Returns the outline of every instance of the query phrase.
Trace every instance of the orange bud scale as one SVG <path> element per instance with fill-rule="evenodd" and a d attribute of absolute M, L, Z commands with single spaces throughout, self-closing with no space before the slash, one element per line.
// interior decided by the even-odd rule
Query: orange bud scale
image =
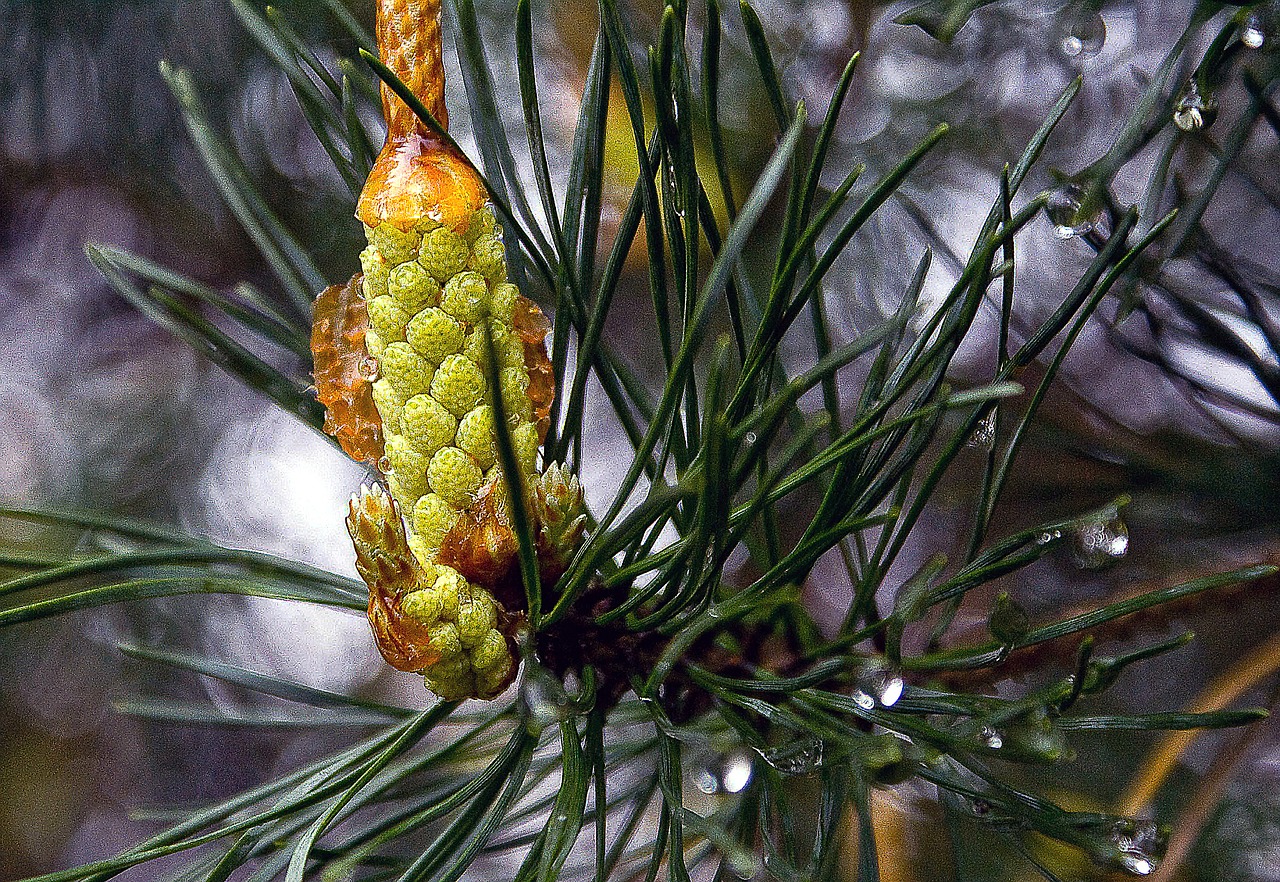
<path fill-rule="evenodd" d="M 372 396 L 369 375 L 374 368 L 365 345 L 365 335 L 369 322 L 367 308 L 361 294 L 362 274 L 356 274 L 348 283 L 327 287 L 315 301 L 311 342 L 317 398 L 326 408 L 324 430 L 335 438 L 346 453 L 358 462 L 377 462 L 383 454 L 382 424 Z"/>

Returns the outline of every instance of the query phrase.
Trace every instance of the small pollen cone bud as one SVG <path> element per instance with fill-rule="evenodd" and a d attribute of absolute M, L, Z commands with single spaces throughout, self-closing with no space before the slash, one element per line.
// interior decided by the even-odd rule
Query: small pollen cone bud
<path fill-rule="evenodd" d="M 439 659 L 439 652 L 431 648 L 429 630 L 402 613 L 400 602 L 402 597 L 424 586 L 428 576 L 409 549 L 400 513 L 393 499 L 376 486 L 363 488 L 351 500 L 347 524 L 356 552 L 356 567 L 369 589 L 368 615 L 378 648 L 386 661 L 399 670 L 416 673 Z"/>
<path fill-rule="evenodd" d="M 533 484 L 533 513 L 539 526 L 537 541 L 539 562 L 544 582 L 553 582 L 564 572 L 582 540 L 586 522 L 585 507 L 582 488 L 578 478 L 557 463 L 551 463 Z"/>

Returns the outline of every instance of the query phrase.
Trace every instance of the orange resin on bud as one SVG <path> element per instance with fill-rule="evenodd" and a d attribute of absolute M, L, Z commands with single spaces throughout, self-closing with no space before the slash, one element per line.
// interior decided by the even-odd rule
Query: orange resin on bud
<path fill-rule="evenodd" d="M 357 205 L 357 217 L 370 228 L 389 223 L 406 232 L 424 220 L 435 221 L 460 233 L 464 231 L 472 215 L 486 204 L 488 197 L 479 176 L 469 162 L 431 134 L 411 133 L 401 138 L 391 138 L 391 132 L 370 174 Z"/>

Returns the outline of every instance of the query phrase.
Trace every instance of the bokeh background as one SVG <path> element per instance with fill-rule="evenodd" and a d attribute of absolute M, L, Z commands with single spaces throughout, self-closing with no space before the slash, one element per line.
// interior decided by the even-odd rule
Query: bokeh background
<path fill-rule="evenodd" d="M 274 553 L 346 573 L 353 569 L 341 515 L 364 474 L 321 437 L 230 378 L 119 299 L 84 256 L 86 242 L 117 245 L 225 290 L 244 280 L 270 290 L 269 272 L 220 199 L 158 69 L 162 58 L 191 71 L 212 120 L 242 156 L 271 205 L 320 259 L 325 277 L 338 282 L 355 270 L 360 236 L 344 186 L 304 121 L 286 81 L 252 40 L 228 0 L 0 1 L 0 447 L 0 499 L 16 504 L 95 510 L 153 520 L 221 543 Z M 790 93 L 820 117 L 850 52 L 865 52 L 829 163 L 834 180 L 859 161 L 883 172 L 940 120 L 954 132 L 841 259 L 827 301 L 836 334 L 847 336 L 896 304 L 925 245 L 937 251 L 925 300 L 948 289 L 997 191 L 999 175 L 1074 76 L 1084 87 L 1041 163 L 1070 175 L 1103 153 L 1191 15 L 1191 2 L 995 3 L 980 9 L 949 47 L 892 20 L 908 5 L 852 0 L 761 0 L 757 5 Z M 152 827 L 147 809 L 222 797 L 311 756 L 337 736 L 239 726 L 195 727 L 149 720 L 137 697 L 213 700 L 232 718 L 244 709 L 209 680 L 155 677 L 116 652 L 118 642 L 183 645 L 326 688 L 422 702 L 421 691 L 380 664 L 359 617 L 241 598 L 157 601 L 0 631 L 0 880 L 16 879 L 117 852 Z M 1277 559 L 1280 423 L 1273 392 L 1236 350 L 1204 335 L 1154 294 L 1126 321 L 1110 302 L 1073 351 L 1000 515 L 997 530 L 1078 513 L 1127 491 L 1128 553 L 1101 568 L 1066 554 L 1042 562 L 1009 586 L 1034 615 L 1242 564 Z M 1222 779 L 1200 828 L 1206 833 L 1181 870 L 1184 879 L 1280 879 L 1280 741 L 1272 723 L 1199 739 L 1175 773 L 1169 812 L 1210 773 Z M 1145 639 L 1194 628 L 1200 641 L 1128 678 L 1113 701 L 1130 710 L 1182 707 L 1240 656 L 1269 640 L 1279 617 L 1271 581 L 1138 623 Z M 1275 322 L 1280 253 L 1277 130 L 1258 124 L 1206 217 L 1221 261 L 1257 285 Z M 552 144 L 567 149 L 595 27 L 593 2 L 534 3 L 538 72 Z M 774 145 L 768 100 L 752 75 L 746 38 L 731 8 L 722 107 L 740 182 L 749 182 Z M 1092 255 L 1083 238 L 1062 240 L 1042 217 L 1020 239 L 1016 333 L 1052 311 Z M 1142 766 L 1152 738 L 1090 741 L 1087 763 L 1044 772 L 1056 796 L 1079 807 L 1109 805 Z M 903 570 L 955 545 L 965 529 L 971 477 L 985 454 L 979 442 L 929 512 Z M 882 799 L 887 835 L 903 835 L 901 878 L 936 878 L 914 867 L 940 848 L 962 869 L 968 857 L 930 832 L 928 804 L 909 791 Z M 478 3 L 500 94 L 515 96 L 510 3 Z M 582 472 L 591 499 L 605 500 L 627 443 L 601 426 L 599 454 Z M 351 50 L 345 33 L 303 0 L 279 3 L 309 42 Z M 1201 260 L 1171 264 L 1172 282 L 1214 305 L 1231 293 Z M 961 376 L 983 377 L 997 328 L 994 305 L 979 322 L 958 363 Z M 83 537 L 5 522 L 3 539 L 54 554 L 73 550 Z M 609 177 L 619 214 L 635 176 L 628 131 L 619 118 Z M 1179 185 L 1190 191 L 1213 170 L 1212 138 L 1181 155 Z M 835 574 L 817 571 L 810 589 L 814 610 L 833 618 L 843 609 Z M 1280 371 L 1262 329 L 1236 319 L 1228 323 L 1259 361 Z M 1116 181 L 1127 202 L 1138 200 L 1155 156 L 1147 150 Z M 634 34 L 648 38 L 657 25 L 658 3 L 626 4 Z M 458 76 L 449 92 L 458 139 L 471 144 Z M 1046 679 L 1070 660 L 1048 657 L 1009 677 Z M 962 627 L 983 628 L 989 595 L 960 612 Z M 619 344 L 643 375 L 657 376 L 642 346 Z M 1268 706 L 1272 682 L 1262 678 L 1244 697 Z M 617 341 L 646 339 L 641 327 L 612 329 Z M 640 259 L 629 266 L 637 296 L 645 289 Z M 371 21 L 371 3 L 353 0 L 350 11 Z M 267 353 L 286 369 L 299 369 L 285 352 Z M 1280 33 L 1268 33 L 1258 52 L 1272 52 Z M 1032 190 L 1057 185 L 1043 169 Z"/>

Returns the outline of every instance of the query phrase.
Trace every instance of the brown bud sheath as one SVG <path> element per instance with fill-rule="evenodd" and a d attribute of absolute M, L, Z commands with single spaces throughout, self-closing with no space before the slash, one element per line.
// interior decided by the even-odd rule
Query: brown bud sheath
<path fill-rule="evenodd" d="M 376 367 L 365 347 L 365 332 L 368 327 L 368 313 L 361 292 L 362 275 L 357 274 L 346 284 L 328 286 L 315 301 L 311 344 L 314 366 L 313 371 L 318 399 L 326 408 L 324 431 L 333 436 L 349 456 L 359 462 L 376 462 L 383 454 L 382 424 L 372 396 L 370 378 Z"/>

